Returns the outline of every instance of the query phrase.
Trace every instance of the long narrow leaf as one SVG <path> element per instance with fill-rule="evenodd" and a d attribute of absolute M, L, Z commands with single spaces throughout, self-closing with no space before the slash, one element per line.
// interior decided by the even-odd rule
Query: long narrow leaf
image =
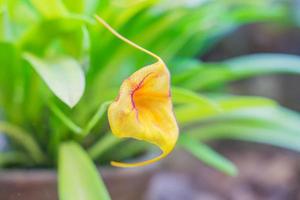
<path fill-rule="evenodd" d="M 213 102 L 213 101 L 190 90 L 184 89 L 185 88 L 172 87 L 172 99 L 175 104 L 190 104 L 197 105 L 201 107 L 212 107 L 212 109 L 220 110 L 220 109 L 217 104 L 218 103 Z"/>
<path fill-rule="evenodd" d="M 229 59 L 219 63 L 204 63 L 198 62 L 198 65 L 195 64 L 196 61 L 187 62 L 180 62 L 178 67 L 176 66 L 177 73 L 174 78 L 175 82 L 174 83 L 188 88 L 195 89 L 202 89 L 209 88 L 213 86 L 226 83 L 244 78 L 263 75 L 279 73 L 300 74 L 300 56 L 295 55 L 281 54 L 273 54 L 256 54 L 250 55 Z M 187 71 L 183 69 L 187 67 Z"/>
<path fill-rule="evenodd" d="M 215 119 L 215 123 L 211 123 L 189 131 L 187 130 L 188 134 L 195 139 L 203 140 L 201 141 L 220 139 L 231 139 L 255 142 L 269 144 L 297 151 L 300 151 L 300 127 L 299 123 L 300 117 L 296 114 L 289 111 L 278 109 L 269 109 L 266 110 L 262 109 L 251 110 L 233 113 L 226 116 L 225 115 L 220 118 Z"/>
<path fill-rule="evenodd" d="M 179 145 L 202 161 L 206 164 L 215 168 L 229 175 L 233 176 L 237 175 L 237 169 L 233 163 L 219 154 L 213 150 L 208 146 L 200 142 L 186 134 L 181 134 L 179 142 Z"/>
<path fill-rule="evenodd" d="M 252 109 L 256 108 L 275 107 L 278 105 L 272 100 L 266 98 L 258 97 L 240 97 L 236 96 L 238 97 L 233 97 L 222 99 L 217 100 L 216 102 L 220 109 L 221 110 L 217 110 L 210 108 L 212 107 L 201 107 L 193 105 L 179 106 L 174 109 L 177 119 L 181 124 L 185 124 L 206 119 L 213 117 L 226 115 L 226 114 L 236 110 L 240 110 L 252 108 Z"/>
<path fill-rule="evenodd" d="M 20 164 L 25 165 L 30 165 L 30 160 L 25 153 L 17 152 L 13 151 L 15 152 L 0 152 L 0 168 L 9 165 L 16 165 Z"/>
<path fill-rule="evenodd" d="M 77 144 L 73 142 L 63 143 L 60 148 L 59 155 L 59 193 L 60 200 L 111 200 L 105 186 L 97 170 L 92 161 L 88 156 L 84 150 Z"/>
<path fill-rule="evenodd" d="M 0 122 L 0 132 L 7 135 L 8 136 L 16 142 L 25 148 L 29 154 L 36 163 L 40 163 L 44 161 L 45 159 L 43 153 L 40 148 L 36 142 L 31 136 L 31 135 L 26 132 L 20 128 L 6 122 Z"/>

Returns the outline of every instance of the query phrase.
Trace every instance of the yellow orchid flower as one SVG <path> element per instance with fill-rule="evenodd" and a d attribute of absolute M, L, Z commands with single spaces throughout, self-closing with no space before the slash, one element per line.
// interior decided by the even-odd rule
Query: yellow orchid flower
<path fill-rule="evenodd" d="M 96 19 L 117 37 L 134 47 L 159 60 L 155 63 L 144 67 L 134 73 L 122 83 L 118 97 L 110 106 L 108 110 L 108 117 L 112 133 L 116 136 L 122 138 L 132 138 L 146 141 L 158 146 L 162 151 L 161 155 L 150 160 L 137 163 L 129 163 L 111 162 L 112 166 L 123 167 L 130 167 L 143 166 L 157 161 L 168 155 L 173 149 L 178 138 L 178 126 L 173 111 L 170 89 L 170 74 L 166 66 L 160 57 L 130 41 L 119 34 L 102 19 L 96 15 Z"/>

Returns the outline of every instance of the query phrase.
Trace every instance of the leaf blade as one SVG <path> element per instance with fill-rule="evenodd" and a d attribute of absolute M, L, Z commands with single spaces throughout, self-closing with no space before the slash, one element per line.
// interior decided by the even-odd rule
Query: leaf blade
<path fill-rule="evenodd" d="M 201 107 L 193 105 L 187 105 L 175 107 L 174 111 L 178 121 L 182 125 L 186 125 L 186 124 L 198 121 L 203 120 L 209 119 L 217 116 L 221 116 L 226 115 L 234 111 L 242 110 L 252 108 L 276 107 L 278 105 L 272 100 L 267 98 L 259 97 L 248 97 L 234 96 L 231 96 L 219 99 L 214 102 L 219 106 L 219 110 L 212 109 L 211 107 Z"/>
<path fill-rule="evenodd" d="M 206 63 L 188 59 L 181 61 L 176 65 L 177 71 L 174 76 L 174 83 L 178 85 L 192 89 L 208 89 L 221 84 L 225 84 L 229 82 L 246 78 L 257 76 L 282 73 L 289 74 L 300 74 L 300 56 L 287 54 L 273 53 L 261 53 L 255 54 L 242 56 L 228 59 L 221 62 L 215 63 Z M 184 70 L 187 66 L 188 70 Z"/>
<path fill-rule="evenodd" d="M 182 88 L 176 87 L 172 87 L 172 99 L 174 103 L 178 103 L 191 104 L 196 105 L 201 107 L 202 106 L 210 107 L 213 109 L 218 110 L 220 109 L 217 103 L 216 103 L 209 99 L 197 93 L 192 91 L 193 90 L 189 90 Z"/>
<path fill-rule="evenodd" d="M 225 158 L 223 156 L 216 152 L 208 146 L 203 143 L 199 142 L 185 134 L 181 134 L 179 142 L 179 145 L 183 147 L 185 150 L 189 152 L 196 157 L 204 162 L 204 163 L 221 171 L 228 175 L 232 176 L 236 176 L 238 172 L 237 168 L 236 167 L 232 162 Z"/>
<path fill-rule="evenodd" d="M 44 81 L 51 91 L 62 101 L 71 108 L 72 108 L 78 103 L 82 96 L 84 92 L 85 84 L 85 77 L 83 71 L 78 63 L 73 59 L 68 57 L 60 58 L 56 60 L 50 61 L 46 61 L 26 52 L 23 56 L 32 66 Z"/>
<path fill-rule="evenodd" d="M 300 119 L 299 115 L 291 111 L 277 108 L 266 108 L 264 109 L 250 109 L 231 113 L 226 116 L 217 116 L 214 123 L 190 130 L 186 130 L 188 134 L 195 139 L 203 141 L 219 139 L 230 139 L 254 142 L 268 144 L 296 151 L 300 151 L 300 127 L 299 123 Z"/>
<path fill-rule="evenodd" d="M 62 143 L 62 146 L 60 147 L 59 158 L 59 194 L 60 200 L 110 200 L 109 195 L 101 178 L 98 173 L 96 168 L 84 150 L 77 144 L 73 142 Z"/>
<path fill-rule="evenodd" d="M 36 9 L 42 15 L 47 18 L 52 18 L 61 17 L 67 14 L 68 13 L 66 8 L 61 0 L 48 0 L 44 1 L 34 0 L 30 0 L 31 3 Z"/>

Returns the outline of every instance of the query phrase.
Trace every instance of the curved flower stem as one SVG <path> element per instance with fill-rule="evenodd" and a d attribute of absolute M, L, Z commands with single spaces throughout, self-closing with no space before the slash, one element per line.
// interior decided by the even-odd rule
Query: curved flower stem
<path fill-rule="evenodd" d="M 29 133 L 26 132 L 20 128 L 9 123 L 5 122 L 0 122 L 0 131 L 8 136 L 13 139 L 24 147 L 28 152 L 32 158 L 36 163 L 41 163 L 46 160 L 45 156 L 40 148 L 33 138 L 31 137 Z"/>
<path fill-rule="evenodd" d="M 96 159 L 103 154 L 103 153 L 111 148 L 116 145 L 122 142 L 123 140 L 114 136 L 111 132 L 107 132 L 104 137 L 99 140 L 98 142 L 88 149 L 88 153 L 91 157 L 92 159 Z"/>
<path fill-rule="evenodd" d="M 96 15 L 95 16 L 96 20 L 112 33 L 114 35 L 121 40 L 135 48 L 153 57 L 158 60 L 158 61 L 163 62 L 161 58 L 155 54 L 148 50 L 138 45 L 121 35 L 115 30 L 106 22 L 100 17 Z"/>

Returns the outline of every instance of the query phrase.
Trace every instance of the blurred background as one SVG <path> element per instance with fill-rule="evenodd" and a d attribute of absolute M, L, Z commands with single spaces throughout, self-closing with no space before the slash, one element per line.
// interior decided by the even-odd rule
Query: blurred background
<path fill-rule="evenodd" d="M 223 174 L 204 165 L 192 156 L 182 151 L 178 150 L 169 158 L 163 162 L 164 168 L 152 178 L 147 198 L 152 200 L 161 199 L 180 200 L 184 199 L 203 200 L 293 200 L 300 199 L 300 155 L 294 152 L 268 146 L 245 142 L 230 141 L 215 141 L 211 143 L 217 150 L 234 162 L 239 170 L 239 175 L 236 177 L 230 177 Z M 300 54 L 300 30 L 297 25 L 295 26 L 285 22 L 260 22 L 241 26 L 222 37 L 210 50 L 199 57 L 202 61 L 221 61 L 228 58 L 255 53 L 265 53 L 269 52 L 276 53 Z M 275 99 L 283 105 L 294 110 L 300 111 L 300 78 L 296 75 L 283 75 L 266 75 L 233 82 L 225 88 L 233 94 L 246 95 L 254 95 L 263 96 Z M 289 12 L 290 15 L 296 17 L 300 15 L 300 0 L 290 1 L 285 2 L 291 5 Z"/>
<path fill-rule="evenodd" d="M 177 151 L 164 163 L 165 169 L 155 175 L 151 183 L 151 188 L 148 199 L 167 199 L 224 200 L 293 200 L 300 199 L 300 157 L 297 153 L 274 147 L 245 142 L 230 141 L 215 141 L 211 143 L 217 150 L 235 163 L 240 171 L 238 177 L 229 177 L 200 163 L 195 157 L 181 151 Z M 300 29 L 296 26 L 287 23 L 269 22 L 260 22 L 241 26 L 223 37 L 210 50 L 199 57 L 203 61 L 221 61 L 227 58 L 249 54 L 270 52 L 277 53 L 300 54 Z M 300 89 L 299 91 L 300 79 L 298 75 L 265 75 L 233 82 L 225 87 L 227 90 L 234 94 L 245 95 L 254 95 L 263 96 L 275 99 L 283 105 L 294 110 L 300 111 Z M 285 1 L 293 5 L 288 13 L 298 17 L 300 13 L 299 7 L 300 1 Z M 170 197 L 170 192 L 175 195 Z"/>
<path fill-rule="evenodd" d="M 282 106 L 292 110 L 294 116 L 300 112 L 300 62 L 294 61 L 285 68 L 285 56 L 280 63 L 282 68 L 268 71 L 268 67 L 277 62 L 283 54 L 300 55 L 300 0 L 255 0 L 247 2 L 240 0 L 169 0 L 153 1 L 149 0 L 133 1 L 100 1 L 97 5 L 91 1 L 81 1 L 87 3 L 85 16 L 90 17 L 93 13 L 97 13 L 104 18 L 124 35 L 161 56 L 169 66 L 173 79 L 173 85 L 182 87 L 218 100 L 220 95 L 227 96 L 260 96 L 275 100 Z M 216 151 L 234 163 L 239 172 L 235 177 L 208 166 L 204 157 L 200 159 L 179 146 L 169 157 L 159 163 L 149 167 L 132 170 L 112 170 L 106 166 L 110 159 L 118 156 L 122 159 L 131 159 L 139 156 L 145 150 L 126 155 L 118 154 L 115 149 L 109 149 L 105 155 L 91 154 L 95 162 L 99 165 L 106 184 L 116 200 L 295 200 L 300 199 L 300 140 L 294 142 L 290 147 L 288 141 L 285 145 L 280 143 L 281 137 L 272 138 L 268 135 L 263 139 L 243 139 L 227 137 L 214 138 L 205 142 Z M 138 68 L 150 61 L 143 56 L 130 50 L 102 29 L 92 27 L 89 36 L 90 43 L 86 47 L 86 30 L 72 35 L 72 26 L 76 27 L 72 20 L 80 17 L 73 15 L 70 23 L 53 24 L 37 29 L 26 30 L 32 22 L 39 23 L 40 18 L 33 14 L 30 1 L 23 1 L 31 9 L 24 9 L 14 0 L 16 12 L 12 12 L 16 25 L 11 29 L 0 29 L 0 35 L 6 35 L 0 41 L 15 41 L 17 37 L 22 51 L 29 51 L 41 56 L 48 54 L 68 54 L 77 59 L 87 71 L 87 91 L 74 111 L 70 111 L 58 102 L 48 89 L 34 93 L 38 99 L 43 95 L 52 99 L 79 124 L 85 124 L 85 118 L 98 106 L 98 101 L 106 101 L 117 94 L 112 88 L 118 86 L 123 79 Z M 14 194 L 8 199 L 3 199 L 0 194 L 0 200 L 26 200 L 22 194 L 14 192 L 19 189 L 29 190 L 43 183 L 43 198 L 54 199 L 56 194 L 54 172 L 48 170 L 42 175 L 38 175 L 31 185 L 27 183 L 22 173 L 10 174 L 4 170 L 24 168 L 32 173 L 33 165 L 14 162 L 3 163 L 3 170 L 0 174 L 0 192 Z M 32 115 L 23 110 L 24 105 L 11 111 L 3 106 L 0 113 L 18 125 L 30 124 L 27 128 L 31 130 L 37 130 L 49 114 L 43 107 L 44 102 L 36 104 L 40 109 Z M 245 66 L 245 75 L 228 75 L 220 68 L 232 58 L 262 53 L 268 56 L 266 61 L 258 61 L 253 57 L 246 58 L 244 63 L 240 61 L 240 67 Z M 49 138 L 39 134 L 37 141 L 49 155 L 50 162 L 37 165 L 37 168 L 49 169 L 55 165 L 55 157 L 47 147 Z M 300 120 L 291 122 L 285 115 L 279 117 L 277 123 L 285 125 L 293 123 L 294 130 L 299 131 Z M 50 120 L 41 129 L 45 131 L 66 129 Z M 5 136 L 0 134 L 0 150 L 5 151 L 13 146 Z M 193 76 L 194 65 L 211 69 L 198 76 Z M 92 142 L 101 137 L 92 135 L 81 143 L 88 149 Z M 45 45 L 56 34 L 61 34 L 64 41 Z M 189 124 L 184 124 L 184 131 L 199 125 L 204 121 L 193 121 Z M 40 5 L 36 12 L 47 14 L 48 7 Z M 0 48 L 0 61 L 5 61 L 7 51 Z M 64 1 L 68 8 L 76 10 L 75 2 Z M 16 179 L 7 184 L 11 190 L 1 185 L 12 177 Z M 7 73 L 0 65 L 0 78 Z M 258 111 L 250 119 L 256 119 L 261 115 Z M 217 79 L 211 81 L 204 79 L 211 75 Z M 219 126 L 222 132 L 231 132 L 225 127 Z M 0 97 L 6 95 L 6 90 L 2 89 Z M 53 33 L 53 27 L 63 29 Z M 290 130 L 284 128 L 282 135 Z M 258 108 L 249 106 L 250 111 Z M 22 118 L 23 111 L 28 118 Z M 111 89 L 108 93 L 104 92 L 107 88 Z M 42 178 L 47 177 L 46 184 Z M 190 115 L 187 111 L 182 115 Z M 101 67 L 104 71 L 98 72 Z M 111 75 L 118 72 L 117 76 Z M 244 110 L 238 111 L 243 114 Z M 251 128 L 252 124 L 246 125 Z M 241 133 L 245 130 L 239 129 Z M 122 151 L 121 147 L 117 151 Z"/>
<path fill-rule="evenodd" d="M 214 141 L 212 144 L 219 152 L 226 156 L 236 164 L 239 170 L 239 175 L 236 177 L 229 177 L 200 163 L 197 159 L 190 155 L 181 151 L 176 151 L 164 164 L 164 168 L 160 173 L 155 175 L 151 182 L 151 188 L 147 199 L 165 199 L 222 200 L 295 200 L 300 199 L 300 155 L 294 152 L 268 146 L 245 142 L 227 141 Z M 208 52 L 200 56 L 200 60 L 211 61 L 221 61 L 226 58 L 255 53 L 264 53 L 269 52 L 284 53 L 300 55 L 300 29 L 296 26 L 285 23 L 268 22 L 266 23 L 253 23 L 249 25 L 244 25 L 229 33 L 224 37 Z M 232 83 L 225 88 L 232 93 L 246 95 L 255 95 L 269 97 L 275 99 L 286 107 L 300 111 L 300 78 L 296 75 L 265 75 L 260 77 L 250 78 Z M 300 5 L 300 1 L 290 1 L 294 6 L 291 7 L 290 14 L 297 16 L 300 12 L 296 7 Z M 175 195 L 170 197 L 170 193 Z"/>

